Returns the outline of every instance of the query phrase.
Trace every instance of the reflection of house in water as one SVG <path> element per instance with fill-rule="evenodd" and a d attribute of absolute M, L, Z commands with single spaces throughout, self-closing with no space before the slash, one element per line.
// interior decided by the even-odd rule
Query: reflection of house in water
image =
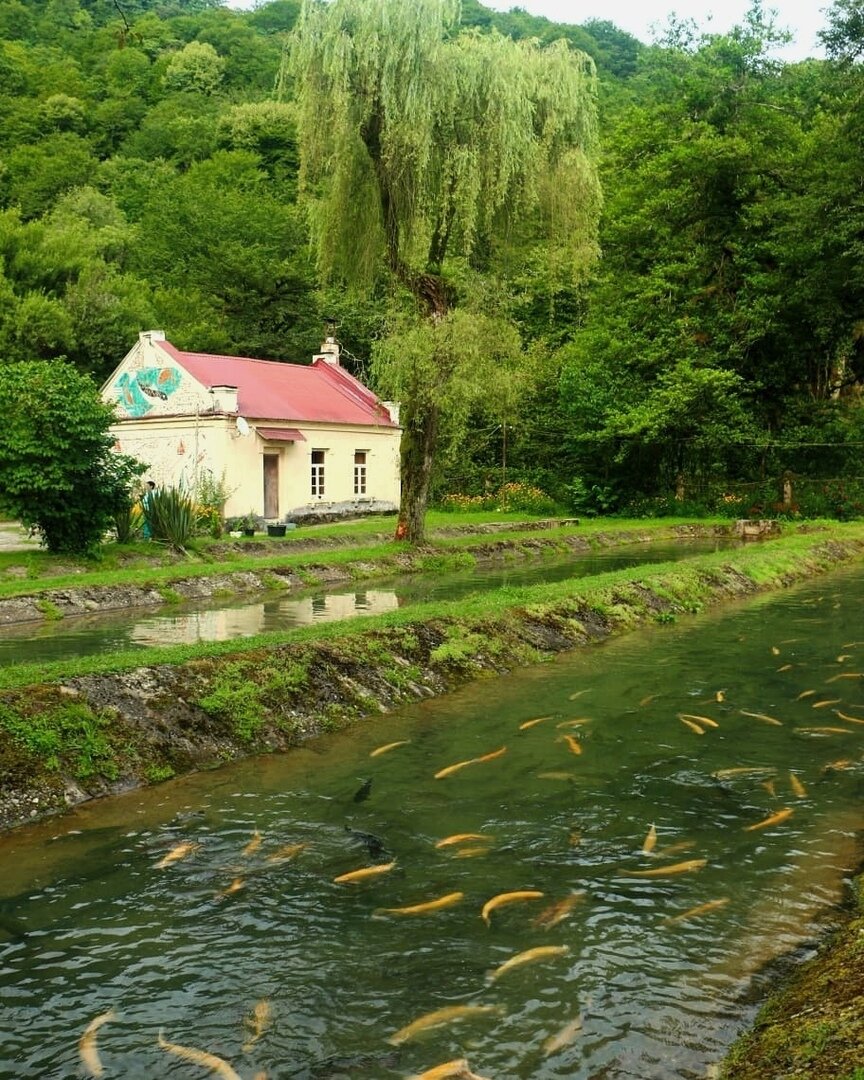
<path fill-rule="evenodd" d="M 218 641 L 251 636 L 261 633 L 320 622 L 337 621 L 363 614 L 377 614 L 396 609 L 399 605 L 396 593 L 391 590 L 367 590 L 357 592 L 328 594 L 293 599 L 281 598 L 240 606 L 165 615 L 152 615 L 137 622 L 130 630 L 129 639 L 139 645 L 186 644 L 202 641 Z"/>

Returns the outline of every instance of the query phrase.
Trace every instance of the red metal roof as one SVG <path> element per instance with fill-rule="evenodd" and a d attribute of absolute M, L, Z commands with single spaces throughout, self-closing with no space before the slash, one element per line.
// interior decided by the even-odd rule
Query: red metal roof
<path fill-rule="evenodd" d="M 295 429 L 278 429 L 258 427 L 256 430 L 259 436 L 266 440 L 287 441 L 306 441 L 305 437 L 302 433 Z"/>
<path fill-rule="evenodd" d="M 204 386 L 236 386 L 238 390 L 238 413 L 248 418 L 267 420 L 312 421 L 397 428 L 387 410 L 371 391 L 341 367 L 317 359 L 310 366 L 240 357 L 186 352 L 177 349 L 166 340 L 157 345 Z"/>

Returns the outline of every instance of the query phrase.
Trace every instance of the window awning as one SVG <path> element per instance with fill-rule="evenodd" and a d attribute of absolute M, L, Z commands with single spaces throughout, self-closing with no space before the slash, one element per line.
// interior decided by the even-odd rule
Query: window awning
<path fill-rule="evenodd" d="M 285 429 L 263 428 L 260 427 L 256 429 L 259 436 L 266 440 L 294 442 L 299 441 L 306 441 L 305 437 L 298 429 Z"/>

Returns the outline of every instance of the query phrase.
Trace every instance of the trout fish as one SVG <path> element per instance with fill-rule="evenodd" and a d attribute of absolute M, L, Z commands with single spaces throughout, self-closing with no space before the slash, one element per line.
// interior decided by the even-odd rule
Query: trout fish
<path fill-rule="evenodd" d="M 468 766 L 492 760 L 501 756 L 507 751 L 507 747 L 505 746 L 498 750 L 479 757 L 466 760 L 444 768 L 438 771 L 434 776 L 436 780 L 453 774 Z"/>
<path fill-rule="evenodd" d="M 386 1040 L 389 1044 L 398 1046 L 410 1040 L 423 1031 L 459 1020 L 484 1016 L 502 1016 L 504 1012 L 503 1007 L 498 1005 L 456 1005 L 444 1007 L 423 1015 L 404 1027 L 400 1029 Z"/>
<path fill-rule="evenodd" d="M 840 719 L 847 723 L 860 724 L 858 725 L 864 724 L 864 719 L 852 717 L 852 716 L 843 713 L 838 710 L 834 710 L 835 715 Z"/>
<path fill-rule="evenodd" d="M 274 862 L 283 861 L 294 858 L 309 845 L 306 843 L 294 843 L 281 847 L 267 857 L 267 862 Z"/>
<path fill-rule="evenodd" d="M 682 723 L 695 733 L 699 735 L 704 735 L 704 729 L 699 725 L 683 716 L 678 716 Z"/>
<path fill-rule="evenodd" d="M 480 845 L 476 846 L 462 847 L 457 849 L 454 853 L 454 858 L 469 858 L 489 854 L 490 848 L 487 846 Z"/>
<path fill-rule="evenodd" d="M 675 916 L 670 917 L 664 921 L 668 924 L 675 924 L 719 909 L 729 903 L 729 898 L 720 898 L 693 907 Z"/>
<path fill-rule="evenodd" d="M 398 740 L 381 746 L 371 751 L 369 755 L 371 757 L 376 757 L 389 752 L 398 747 L 408 744 L 411 740 L 407 739 L 405 740 Z"/>
<path fill-rule="evenodd" d="M 409 1080 L 484 1080 L 486 1079 L 472 1072 L 466 1059 L 457 1059 L 442 1064 L 425 1071 L 421 1074 L 415 1074 Z"/>
<path fill-rule="evenodd" d="M 818 709 L 841 703 L 842 699 L 824 699 L 813 703 L 811 707 L 814 709 Z"/>
<path fill-rule="evenodd" d="M 207 1052 L 194 1048 L 172 1043 L 165 1040 L 160 1029 L 158 1036 L 157 1043 L 160 1048 L 185 1060 L 206 1068 L 225 1080 L 243 1080 L 225 1060 Z"/>
<path fill-rule="evenodd" d="M 272 1020 L 272 1013 L 270 1004 L 267 999 L 260 999 L 254 1006 L 250 1014 L 244 1019 L 244 1023 L 250 1034 L 242 1048 L 244 1052 L 248 1052 L 255 1044 L 269 1027 Z"/>
<path fill-rule="evenodd" d="M 710 775 L 717 780 L 724 780 L 739 776 L 756 777 L 770 776 L 776 773 L 776 769 L 772 767 L 743 766 L 717 770 Z"/>
<path fill-rule="evenodd" d="M 754 718 L 766 723 L 776 726 L 782 726 L 782 721 L 761 712 L 754 712 L 743 709 L 739 711 L 743 715 Z"/>
<path fill-rule="evenodd" d="M 706 858 L 688 860 L 667 866 L 644 870 L 632 870 L 622 872 L 627 876 L 650 877 L 655 877 L 671 875 L 699 870 L 707 864 Z"/>
<path fill-rule="evenodd" d="M 657 834 L 655 825 L 652 823 L 647 834 L 641 850 L 642 854 L 650 854 L 654 849 L 657 842 Z"/>
<path fill-rule="evenodd" d="M 679 714 L 679 718 L 686 722 L 688 720 L 693 722 L 701 726 L 706 726 L 712 728 L 718 728 L 719 724 L 709 717 L 700 715 L 683 713 L 684 714 Z"/>
<path fill-rule="evenodd" d="M 464 899 L 464 893 L 456 891 L 445 895 L 438 899 L 404 907 L 388 908 L 380 908 L 376 910 L 375 915 L 419 915 L 437 911 L 454 905 Z"/>
<path fill-rule="evenodd" d="M 96 1043 L 97 1032 L 104 1024 L 117 1018 L 116 1012 L 112 1008 L 91 1020 L 80 1037 L 79 1042 L 79 1056 L 83 1067 L 91 1077 L 101 1077 L 105 1072 L 98 1051 Z"/>
<path fill-rule="evenodd" d="M 795 733 L 812 734 L 853 734 L 849 729 L 835 726 L 804 726 L 794 728 Z"/>
<path fill-rule="evenodd" d="M 543 1043 L 541 1048 L 544 1056 L 549 1057 L 571 1043 L 581 1031 L 583 1026 L 583 1020 L 581 1014 L 573 1019 L 556 1033 L 548 1037 Z"/>
<path fill-rule="evenodd" d="M 487 925 L 491 925 L 490 920 L 491 913 L 497 908 L 506 904 L 521 901 L 540 898 L 544 896 L 544 893 L 536 890 L 522 890 L 520 891 L 513 891 L 499 894 L 487 901 L 482 908 L 481 916 Z"/>
<path fill-rule="evenodd" d="M 567 744 L 570 751 L 575 755 L 582 755 L 582 747 L 578 739 L 571 735 L 564 735 L 563 737 Z"/>
<path fill-rule="evenodd" d="M 435 843 L 435 848 L 438 849 L 468 841 L 491 841 L 495 839 L 487 834 L 471 833 L 462 833 L 449 836 L 440 840 Z"/>
<path fill-rule="evenodd" d="M 491 982 L 496 980 L 508 972 L 523 965 L 543 960 L 551 959 L 565 955 L 569 952 L 569 947 L 565 945 L 559 946 L 539 946 L 519 953 L 513 956 L 498 967 L 489 972 L 487 979 Z"/>
<path fill-rule="evenodd" d="M 189 841 L 185 841 L 176 845 L 165 854 L 155 865 L 155 869 L 162 869 L 178 861 L 183 859 L 200 848 L 201 844 Z"/>
<path fill-rule="evenodd" d="M 396 859 L 388 863 L 376 865 L 359 869 L 342 874 L 333 879 L 333 883 L 344 884 L 353 883 L 388 872 L 394 868 L 396 864 Z"/>
<path fill-rule="evenodd" d="M 787 807 L 773 814 L 759 822 L 746 826 L 743 831 L 756 831 L 782 822 L 788 819 L 793 813 L 795 809 Z"/>
<path fill-rule="evenodd" d="M 799 798 L 803 798 L 807 796 L 807 790 L 805 786 L 795 773 L 790 771 L 790 786 L 794 795 Z"/>
<path fill-rule="evenodd" d="M 569 916 L 575 906 L 585 898 L 584 892 L 571 894 L 554 902 L 546 908 L 533 920 L 532 925 L 539 928 L 548 929 L 557 925 Z"/>
<path fill-rule="evenodd" d="M 242 855 L 247 856 L 255 853 L 262 845 L 263 839 L 258 829 L 256 828 L 252 837 L 242 850 Z"/>
<path fill-rule="evenodd" d="M 543 716 L 538 718 L 530 719 L 519 724 L 519 730 L 527 730 L 551 718 L 550 716 Z"/>

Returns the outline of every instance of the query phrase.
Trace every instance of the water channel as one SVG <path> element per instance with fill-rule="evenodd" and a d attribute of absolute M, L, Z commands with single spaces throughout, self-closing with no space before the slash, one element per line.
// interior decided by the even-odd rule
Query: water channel
<path fill-rule="evenodd" d="M 473 592 L 563 580 L 651 562 L 674 561 L 700 553 L 736 546 L 738 541 L 719 537 L 675 542 L 630 544 L 577 557 L 547 559 L 436 575 L 417 575 L 370 585 L 306 590 L 298 594 L 275 593 L 254 599 L 202 604 L 183 603 L 153 612 L 134 609 L 81 616 L 37 624 L 25 623 L 0 627 L 0 667 L 22 662 L 40 662 L 151 646 L 234 639 L 304 625 L 380 613 L 412 604 L 437 600 L 457 600 Z"/>
<path fill-rule="evenodd" d="M 269 1080 L 386 1080 L 414 1075 L 450 1059 L 466 1056 L 476 1074 L 496 1080 L 698 1080 L 753 1013 L 752 979 L 771 959 L 814 940 L 861 858 L 864 727 L 864 642 L 861 630 L 864 576 L 860 566 L 785 592 L 637 633 L 322 737 L 287 755 L 260 758 L 79 808 L 65 817 L 0 836 L 0 914 L 23 924 L 24 937 L 0 930 L 0 1075 L 26 1080 L 64 1080 L 80 1074 L 79 1039 L 91 1020 L 113 1009 L 97 1036 L 105 1077 L 157 1080 L 212 1075 L 157 1044 L 159 1039 L 221 1056 L 245 1080 L 265 1072 Z M 416 1034 L 402 1030 L 431 1011 L 474 1007 Z M 510 891 L 537 893 L 486 909 L 488 900 Z M 392 911 L 446 898 L 438 908 L 419 914 Z M 538 947 L 541 952 L 503 970 L 500 965 Z M 334 880 L 362 868 L 377 872 L 355 880 Z M 484 839 L 440 841 L 469 832 Z M 259 1024 L 244 1024 L 258 1003 Z"/>

